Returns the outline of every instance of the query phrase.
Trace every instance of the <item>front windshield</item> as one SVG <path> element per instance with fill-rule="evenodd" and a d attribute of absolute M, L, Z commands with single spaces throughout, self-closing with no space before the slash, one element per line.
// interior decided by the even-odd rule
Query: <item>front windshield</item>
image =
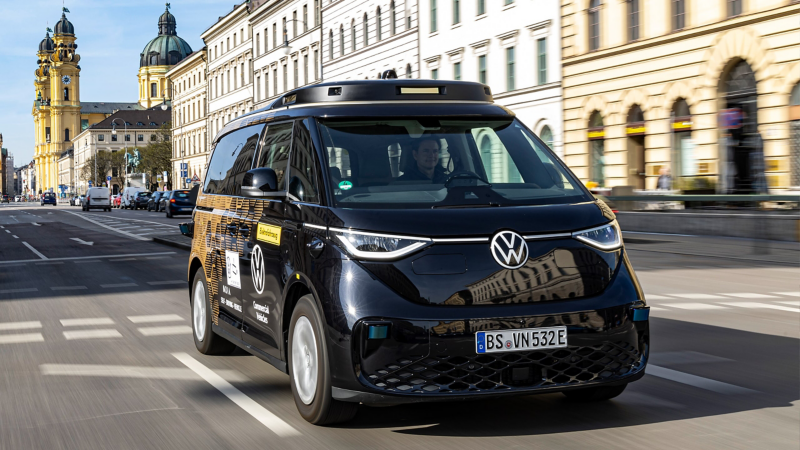
<path fill-rule="evenodd" d="M 420 208 L 557 204 L 593 201 L 592 197 L 543 144 L 515 119 L 453 119 L 325 120 L 319 121 L 336 206 L 350 208 Z"/>

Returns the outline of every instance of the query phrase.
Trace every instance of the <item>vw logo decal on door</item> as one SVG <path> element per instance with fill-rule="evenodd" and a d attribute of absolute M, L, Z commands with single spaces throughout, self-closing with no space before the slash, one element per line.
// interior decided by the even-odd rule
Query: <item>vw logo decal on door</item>
<path fill-rule="evenodd" d="M 526 262 L 528 258 L 528 247 L 523 237 L 512 231 L 501 231 L 494 236 L 491 242 L 490 246 L 492 254 L 497 263 L 501 266 L 508 269 L 517 269 L 523 266 Z"/>
<path fill-rule="evenodd" d="M 256 244 L 251 254 L 251 273 L 254 287 L 258 294 L 262 294 L 264 289 L 265 280 L 264 263 L 263 255 L 261 247 Z"/>

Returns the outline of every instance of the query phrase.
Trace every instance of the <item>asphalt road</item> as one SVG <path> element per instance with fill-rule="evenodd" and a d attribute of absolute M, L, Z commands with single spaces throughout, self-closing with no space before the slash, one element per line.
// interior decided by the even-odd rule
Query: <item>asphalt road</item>
<path fill-rule="evenodd" d="M 305 422 L 296 412 L 286 375 L 242 351 L 226 357 L 205 357 L 195 350 L 191 335 L 186 278 L 187 252 L 148 241 L 154 234 L 176 233 L 179 220 L 144 211 L 81 212 L 79 208 L 1 205 L 0 216 L 0 449 L 84 449 L 419 448 L 489 449 L 494 448 L 743 448 L 797 449 L 800 438 L 800 275 L 800 247 L 777 243 L 625 234 L 630 254 L 651 305 L 652 358 L 647 375 L 615 400 L 600 404 L 575 404 L 556 394 L 463 403 L 426 404 L 379 408 L 362 406 L 355 421 L 339 427 L 316 427 Z"/>

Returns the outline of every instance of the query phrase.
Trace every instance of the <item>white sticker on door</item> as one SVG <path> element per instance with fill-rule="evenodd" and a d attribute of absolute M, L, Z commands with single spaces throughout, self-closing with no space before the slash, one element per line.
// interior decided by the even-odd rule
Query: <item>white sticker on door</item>
<path fill-rule="evenodd" d="M 226 251 L 226 261 L 227 283 L 230 286 L 241 290 L 240 278 L 239 265 L 239 256 L 238 252 L 234 251 Z"/>

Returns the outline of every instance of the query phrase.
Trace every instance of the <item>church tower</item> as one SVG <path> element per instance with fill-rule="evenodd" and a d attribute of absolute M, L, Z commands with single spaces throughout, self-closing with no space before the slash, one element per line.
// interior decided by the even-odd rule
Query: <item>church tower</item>
<path fill-rule="evenodd" d="M 150 41 L 145 47 L 140 55 L 139 86 L 139 104 L 146 109 L 159 105 L 169 98 L 171 93 L 167 89 L 166 75 L 169 70 L 192 53 L 192 49 L 187 42 L 178 36 L 176 30 L 177 26 L 175 16 L 169 12 L 170 5 L 167 3 L 166 11 L 160 16 L 158 24 L 159 31 L 158 36 Z"/>
<path fill-rule="evenodd" d="M 57 160 L 60 154 L 72 146 L 72 139 L 81 131 L 80 122 L 80 57 L 76 52 L 77 47 L 74 26 L 66 19 L 66 10 L 55 27 L 52 42 L 48 34 L 42 42 L 38 53 L 40 66 L 37 70 L 35 83 L 37 94 L 34 111 L 36 131 L 36 143 L 35 160 L 39 190 L 43 192 L 52 189 L 58 193 L 58 177 Z"/>

